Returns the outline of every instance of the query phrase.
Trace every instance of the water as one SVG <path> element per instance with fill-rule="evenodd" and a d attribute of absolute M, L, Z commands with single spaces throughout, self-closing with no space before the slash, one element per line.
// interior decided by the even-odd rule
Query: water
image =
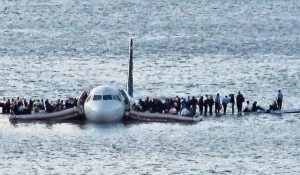
<path fill-rule="evenodd" d="M 10 97 L 41 98 L 55 99 L 78 95 L 83 91 L 102 84 L 112 84 L 124 88 L 126 84 L 129 39 L 134 38 L 134 94 L 136 98 L 155 97 L 165 97 L 212 94 L 219 92 L 221 96 L 242 91 L 247 100 L 251 101 L 257 100 L 259 105 L 266 107 L 275 99 L 278 90 L 281 89 L 284 95 L 283 108 L 299 108 L 299 81 L 300 73 L 298 67 L 300 63 L 299 17 L 300 5 L 298 1 L 261 1 L 255 0 L 247 2 L 225 1 L 148 1 L 95 1 L 42 0 L 29 1 L 0 1 L 0 70 L 1 74 L 0 89 L 0 96 Z M 299 174 L 299 114 L 289 114 L 278 116 L 263 114 L 257 115 L 232 116 L 205 118 L 203 122 L 193 125 L 154 123 L 122 123 L 111 125 L 98 125 L 87 123 L 10 123 L 5 115 L 0 116 L 0 174 L 221 174 Z"/>

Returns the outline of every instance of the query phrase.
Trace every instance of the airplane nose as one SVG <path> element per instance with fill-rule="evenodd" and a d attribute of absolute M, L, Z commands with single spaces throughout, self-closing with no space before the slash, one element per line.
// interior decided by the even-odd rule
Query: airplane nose
<path fill-rule="evenodd" d="M 89 120 L 99 122 L 108 122 L 120 120 L 123 116 L 125 111 L 125 109 L 123 109 L 121 104 L 110 104 L 106 103 L 108 104 L 100 104 L 88 106 L 87 107 L 85 111 L 86 118 Z"/>

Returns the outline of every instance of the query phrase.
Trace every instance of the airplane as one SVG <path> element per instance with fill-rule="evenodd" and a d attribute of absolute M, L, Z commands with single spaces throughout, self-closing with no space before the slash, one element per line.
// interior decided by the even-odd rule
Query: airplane
<path fill-rule="evenodd" d="M 133 41 L 131 38 L 129 48 L 129 58 L 128 75 L 127 88 L 127 92 L 124 90 L 114 86 L 108 85 L 104 85 L 98 86 L 94 88 L 88 93 L 84 91 L 79 99 L 77 106 L 81 105 L 82 112 L 88 121 L 97 122 L 114 122 L 119 121 L 125 116 L 125 112 L 130 110 L 131 105 L 134 103 L 133 94 L 133 76 L 132 72 L 133 66 Z M 87 97 L 82 100 L 80 102 L 81 97 Z"/>

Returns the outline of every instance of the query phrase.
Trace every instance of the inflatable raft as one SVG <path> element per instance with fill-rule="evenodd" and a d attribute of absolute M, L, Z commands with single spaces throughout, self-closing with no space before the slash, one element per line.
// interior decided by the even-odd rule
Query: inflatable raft
<path fill-rule="evenodd" d="M 177 115 L 164 114 L 156 113 L 147 113 L 134 111 L 130 110 L 132 111 L 128 112 L 125 114 L 128 118 L 136 120 L 151 122 L 198 122 L 202 120 L 202 118 L 201 116 L 196 114 L 194 117 L 189 117 Z"/>
<path fill-rule="evenodd" d="M 60 120 L 79 119 L 83 119 L 84 117 L 84 111 L 83 106 L 84 102 L 83 97 L 86 96 L 87 92 L 85 91 L 83 91 L 79 97 L 78 100 L 79 98 L 78 102 L 74 108 L 70 108 L 62 111 L 58 111 L 50 113 L 46 113 L 46 112 L 34 114 L 18 115 L 14 115 L 14 114 L 9 116 L 9 120 L 29 120 L 27 121 L 36 120 Z"/>
<path fill-rule="evenodd" d="M 17 115 L 12 114 L 9 116 L 9 120 L 60 120 L 75 119 L 79 117 L 80 115 L 80 110 L 76 107 L 68 109 L 62 111 L 58 111 L 51 113 L 39 113 L 35 114 Z"/>

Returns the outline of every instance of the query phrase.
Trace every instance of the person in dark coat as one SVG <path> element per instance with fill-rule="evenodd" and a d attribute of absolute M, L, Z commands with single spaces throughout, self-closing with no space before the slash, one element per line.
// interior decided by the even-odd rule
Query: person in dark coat
<path fill-rule="evenodd" d="M 235 101 L 234 94 L 231 94 L 229 95 L 230 99 L 230 103 L 232 104 L 231 108 L 232 106 L 232 114 L 234 114 L 234 109 Z"/>
<path fill-rule="evenodd" d="M 190 109 L 191 105 L 191 100 L 189 95 L 186 100 L 186 105 L 187 109 Z"/>
<path fill-rule="evenodd" d="M 144 101 L 141 100 L 143 99 L 139 99 L 138 104 L 139 107 L 140 105 L 140 112 L 144 112 Z"/>
<path fill-rule="evenodd" d="M 198 101 L 195 97 L 194 95 L 191 100 L 191 101 L 192 110 L 193 114 L 196 114 L 196 107 L 198 103 Z"/>
<path fill-rule="evenodd" d="M 7 99 L 3 98 L 3 101 L 0 105 L 1 108 L 2 106 L 2 113 L 5 114 L 6 112 L 6 100 Z"/>
<path fill-rule="evenodd" d="M 213 96 L 211 95 L 208 101 L 209 110 L 209 114 L 212 115 L 212 110 L 214 103 Z"/>
<path fill-rule="evenodd" d="M 202 101 L 204 100 L 203 96 L 201 96 L 198 102 L 200 115 L 204 114 L 203 113 L 204 102 Z"/>
<path fill-rule="evenodd" d="M 237 97 L 236 98 L 236 99 L 238 111 L 238 114 L 242 115 L 240 114 L 242 114 L 242 110 L 243 102 L 245 101 L 244 97 L 240 92 L 239 90 Z"/>
<path fill-rule="evenodd" d="M 10 99 L 8 99 L 5 104 L 5 112 L 6 114 L 10 114 L 11 112 L 11 103 Z"/>
<path fill-rule="evenodd" d="M 47 98 L 45 102 L 46 112 L 50 113 L 54 111 L 54 108 L 50 103 L 48 99 Z"/>
<path fill-rule="evenodd" d="M 208 95 L 206 95 L 203 101 L 204 103 L 204 115 L 207 115 L 208 105 L 209 99 Z"/>
<path fill-rule="evenodd" d="M 278 110 L 278 106 L 277 101 L 274 101 L 273 104 L 272 103 L 269 107 L 269 111 L 273 111 Z"/>
<path fill-rule="evenodd" d="M 282 108 L 283 94 L 282 95 L 281 90 L 278 91 L 277 100 L 277 109 L 281 110 Z"/>
<path fill-rule="evenodd" d="M 149 97 L 146 97 L 145 101 L 144 102 L 144 111 L 148 111 L 150 108 L 150 104 Z"/>
<path fill-rule="evenodd" d="M 24 107 L 26 108 L 28 105 L 28 103 L 26 99 L 24 99 Z"/>
<path fill-rule="evenodd" d="M 252 106 L 252 111 L 256 112 L 258 110 L 265 110 L 259 106 L 257 106 L 257 102 L 255 101 Z"/>
<path fill-rule="evenodd" d="M 6 103 L 6 113 L 9 114 L 11 113 L 11 102 L 9 98 Z"/>
<path fill-rule="evenodd" d="M 181 111 L 182 106 L 181 105 L 181 100 L 178 96 L 176 97 L 177 105 L 176 110 L 179 111 Z"/>

